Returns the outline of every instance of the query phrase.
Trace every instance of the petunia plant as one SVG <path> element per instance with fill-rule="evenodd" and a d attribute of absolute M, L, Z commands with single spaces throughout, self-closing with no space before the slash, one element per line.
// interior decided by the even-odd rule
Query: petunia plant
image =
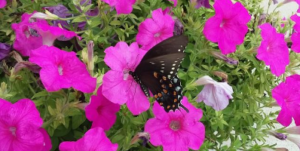
<path fill-rule="evenodd" d="M 299 44 L 300 20 L 296 13 L 284 20 L 276 9 L 264 11 L 260 4 L 260 0 L 104 0 L 34 0 L 0 0 L 0 151 L 12 150 L 25 151 L 29 150 L 44 151 L 105 150 L 109 151 L 122 150 L 164 151 L 213 150 L 261 150 L 273 148 L 275 144 L 266 144 L 266 136 L 271 135 L 281 140 L 290 140 L 299 146 L 298 140 L 285 134 L 299 134 L 300 116 L 300 61 L 300 48 Z M 182 95 L 175 91 L 166 95 L 180 95 L 175 101 L 181 101 L 182 107 L 173 111 L 166 112 L 159 102 L 154 99 L 158 97 L 150 91 L 148 98 L 144 88 L 133 73 L 147 52 L 156 45 L 168 38 L 184 34 L 189 39 L 184 51 L 185 56 L 176 74 L 181 81 Z M 169 44 L 162 51 L 174 51 L 181 55 L 183 48 L 175 49 Z M 160 60 L 163 68 L 159 71 L 145 75 L 157 77 L 158 72 L 162 73 L 166 62 Z M 265 113 L 264 108 L 278 107 L 278 112 Z M 285 1 L 277 4 L 277 8 L 291 1 Z M 275 129 L 273 124 L 280 124 L 283 128 Z M 296 127 L 287 128 L 292 122 L 296 123 Z M 171 68 L 177 64 L 170 64 Z M 268 5 L 274 5 L 271 1 Z M 161 79 L 167 79 L 167 75 Z"/>

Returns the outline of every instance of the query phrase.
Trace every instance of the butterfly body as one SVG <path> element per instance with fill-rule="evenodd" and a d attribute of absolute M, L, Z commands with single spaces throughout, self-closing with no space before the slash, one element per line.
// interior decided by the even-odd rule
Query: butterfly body
<path fill-rule="evenodd" d="M 140 86 L 143 91 L 147 97 L 150 97 L 149 89 L 151 91 L 154 97 L 159 104 L 164 107 L 165 111 L 169 112 L 171 110 L 175 111 L 177 109 L 181 106 L 180 102 L 182 98 L 182 89 L 181 85 L 180 80 L 177 76 L 177 72 L 182 61 L 184 57 L 184 50 L 188 42 L 187 36 L 179 35 L 181 36 L 174 36 L 168 39 L 163 41 L 152 48 L 147 52 L 139 64 L 136 68 L 134 72 L 132 71 L 129 72 L 135 80 Z"/>

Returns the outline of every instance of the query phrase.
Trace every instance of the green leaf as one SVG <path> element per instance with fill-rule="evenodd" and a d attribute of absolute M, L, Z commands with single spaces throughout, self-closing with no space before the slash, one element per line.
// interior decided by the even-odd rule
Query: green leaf
<path fill-rule="evenodd" d="M 79 15 L 81 16 L 78 16 L 71 21 L 74 23 L 76 23 L 86 21 L 86 17 L 83 15 Z"/>
<path fill-rule="evenodd" d="M 75 115 L 77 116 L 73 116 L 72 119 L 72 129 L 77 129 L 86 119 L 85 115 Z"/>

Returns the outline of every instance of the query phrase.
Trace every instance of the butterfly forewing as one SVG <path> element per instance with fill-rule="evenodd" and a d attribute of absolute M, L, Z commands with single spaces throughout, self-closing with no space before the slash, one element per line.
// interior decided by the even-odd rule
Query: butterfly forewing
<path fill-rule="evenodd" d="M 184 50 L 188 42 L 187 36 L 179 35 L 181 36 L 175 36 L 168 39 L 158 44 L 148 51 L 143 58 L 140 63 L 137 67 L 132 75 L 138 79 L 141 86 L 147 96 L 150 95 L 146 93 L 145 88 L 147 88 L 151 91 L 155 98 L 159 103 L 167 112 L 171 110 L 175 111 L 178 107 L 182 98 L 182 90 L 179 78 L 177 76 L 177 72 L 180 65 L 184 57 Z"/>

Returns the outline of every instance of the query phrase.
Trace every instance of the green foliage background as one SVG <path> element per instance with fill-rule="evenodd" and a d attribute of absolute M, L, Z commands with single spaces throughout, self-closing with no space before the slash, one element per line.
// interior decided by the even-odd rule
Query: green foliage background
<path fill-rule="evenodd" d="M 202 33 L 203 27 L 207 19 L 214 15 L 214 10 L 205 8 L 195 9 L 189 0 L 179 0 L 178 6 L 172 9 L 173 13 L 184 25 L 184 34 L 189 36 L 189 43 L 186 50 L 186 57 L 178 74 L 185 88 L 184 93 L 192 104 L 202 109 L 204 114 L 201 121 L 206 127 L 206 138 L 200 150 L 214 149 L 219 150 L 259 150 L 264 146 L 268 146 L 263 143 L 268 130 L 274 128 L 276 113 L 265 114 L 262 109 L 270 106 L 274 101 L 271 97 L 271 90 L 288 75 L 295 73 L 295 69 L 299 68 L 299 56 L 291 51 L 290 55 L 291 64 L 287 67 L 286 74 L 277 78 L 271 73 L 264 63 L 256 59 L 256 49 L 261 43 L 260 31 L 257 26 L 263 10 L 260 6 L 260 0 L 240 0 L 253 17 L 248 25 L 249 31 L 245 38 L 245 42 L 237 47 L 237 51 L 229 56 L 239 61 L 238 65 L 229 64 L 212 56 L 210 52 L 219 51 L 217 45 L 206 40 Z M 73 45 L 65 46 L 57 46 L 69 51 L 74 50 L 83 61 L 87 63 L 86 51 L 88 42 L 93 41 L 95 45 L 94 50 L 95 67 L 92 75 L 98 78 L 98 87 L 101 83 L 104 72 L 109 70 L 103 61 L 105 48 L 113 46 L 119 41 L 134 42 L 139 24 L 147 18 L 151 17 L 151 11 L 160 8 L 164 9 L 173 5 L 167 0 L 137 0 L 132 13 L 128 15 L 117 15 L 115 11 L 110 11 L 110 7 L 102 1 L 93 0 L 92 5 L 79 5 L 84 12 L 78 12 L 79 0 L 12 0 L 5 9 L 0 9 L 0 42 L 13 44 L 15 35 L 11 28 L 11 24 L 20 21 L 20 17 L 24 12 L 31 13 L 35 11 L 43 12 L 43 7 L 63 4 L 73 13 L 74 17 L 66 19 L 73 23 L 87 21 L 86 30 L 77 32 L 83 39 L 78 43 L 83 49 L 78 51 Z M 68 140 L 78 140 L 91 127 L 91 123 L 86 120 L 84 112 L 78 106 L 82 97 L 80 92 L 72 89 L 49 93 L 43 88 L 38 75 L 33 73 L 28 69 L 24 69 L 16 74 L 12 72 L 16 62 L 11 56 L 0 62 L 0 79 L 1 83 L 0 92 L 0 98 L 15 102 L 22 98 L 29 98 L 33 100 L 38 108 L 44 120 L 44 127 L 51 136 L 53 146 L 52 150 L 56 150 L 60 142 Z M 119 150 L 162 150 L 162 147 L 154 147 L 150 143 L 145 147 L 138 143 L 131 145 L 130 141 L 136 133 L 142 131 L 146 121 L 153 116 L 151 109 L 138 116 L 133 116 L 128 110 L 126 106 L 122 106 L 117 115 L 117 120 L 113 127 L 106 133 L 113 143 L 119 143 Z M 228 83 L 234 88 L 233 98 L 227 108 L 221 111 L 216 111 L 203 103 L 196 103 L 195 98 L 202 88 L 194 86 L 193 82 L 201 76 L 208 75 L 219 81 L 222 80 L 213 74 L 214 71 L 222 71 L 228 75 Z M 280 27 L 281 18 L 278 16 L 278 12 L 269 12 L 265 21 L 272 23 L 282 34 L 292 30 L 292 23 L 289 19 L 284 28 Z M 100 12 L 96 17 L 86 17 L 85 12 L 91 8 L 99 7 Z M 84 94 L 85 101 L 89 102 L 91 94 Z M 222 143 L 229 140 L 231 142 L 229 146 L 222 145 Z M 70 30 L 76 31 L 76 24 Z M 23 60 L 29 60 L 25 56 Z M 155 101 L 151 99 L 151 104 Z M 74 39 L 71 44 L 75 43 Z"/>

